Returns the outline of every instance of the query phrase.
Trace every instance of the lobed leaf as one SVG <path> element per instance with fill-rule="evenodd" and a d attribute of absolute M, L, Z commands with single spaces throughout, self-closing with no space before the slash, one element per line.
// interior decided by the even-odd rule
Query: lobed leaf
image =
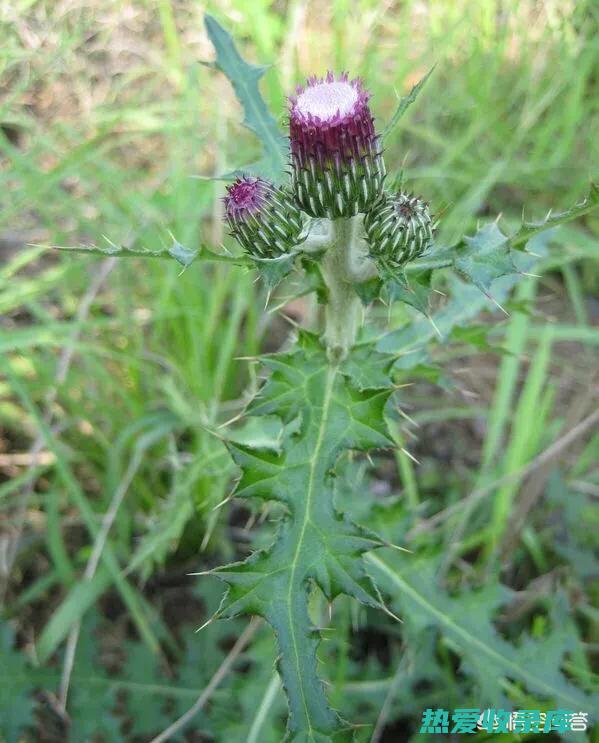
<path fill-rule="evenodd" d="M 497 583 L 491 582 L 478 591 L 462 592 L 456 597 L 450 597 L 439 584 L 436 575 L 436 558 L 412 558 L 407 565 L 396 568 L 388 561 L 374 555 L 368 555 L 368 562 L 381 582 L 396 596 L 397 607 L 402 613 L 409 639 L 420 637 L 427 628 L 434 628 L 457 647 L 463 660 L 464 670 L 476 679 L 480 707 L 510 706 L 505 698 L 504 678 L 521 683 L 527 690 L 552 703 L 575 710 L 592 708 L 592 701 L 566 679 L 560 669 L 565 655 L 572 651 L 578 641 L 577 634 L 564 603 L 558 601 L 553 608 L 552 629 L 541 639 L 523 638 L 518 645 L 509 643 L 499 635 L 492 621 L 496 610 L 507 603 L 510 591 Z"/>
<path fill-rule="evenodd" d="M 472 237 L 465 236 L 462 242 L 456 246 L 453 261 L 453 266 L 459 273 L 470 281 L 484 293 L 488 295 L 492 283 L 496 278 L 518 272 L 511 257 L 509 242 L 507 238 L 498 227 L 495 222 L 484 226 Z"/>
<path fill-rule="evenodd" d="M 382 136 L 383 142 L 397 124 L 411 104 L 414 103 L 418 95 L 434 70 L 436 65 L 435 64 L 419 82 L 415 84 L 407 95 L 400 98 L 398 105 L 391 119 L 384 130 Z"/>
<path fill-rule="evenodd" d="M 510 247 L 520 250 L 525 248 L 528 241 L 538 234 L 581 217 L 599 207 L 599 184 L 595 183 L 591 183 L 589 194 L 580 202 L 564 212 L 553 214 L 549 212 L 545 219 L 537 222 L 523 222 L 517 232 L 512 235 L 509 239 Z"/>
<path fill-rule="evenodd" d="M 338 366 L 329 364 L 324 350 L 316 336 L 303 331 L 294 351 L 266 357 L 263 362 L 273 373 L 247 411 L 252 415 L 266 416 L 280 414 L 287 433 L 279 450 L 256 448 L 229 441 L 230 451 L 242 471 L 235 496 L 280 501 L 289 514 L 280 527 L 275 542 L 269 549 L 252 554 L 247 560 L 222 567 L 212 572 L 230 585 L 217 616 L 232 617 L 242 613 L 262 615 L 274 629 L 280 653 L 279 666 L 289 705 L 288 733 L 297 741 L 328 741 L 345 735 L 343 725 L 329 706 L 317 670 L 318 631 L 312 626 L 307 607 L 312 584 L 318 586 L 330 602 L 342 592 L 369 606 L 383 608 L 380 595 L 366 572 L 362 554 L 383 544 L 383 540 L 339 514 L 333 506 L 334 474 L 337 458 L 344 449 L 368 449 L 393 446 L 384 421 L 384 408 L 392 389 L 387 373 L 392 359 L 366 347 L 354 349 L 347 361 Z"/>
<path fill-rule="evenodd" d="M 33 717 L 34 703 L 31 696 L 36 684 L 36 680 L 29 670 L 26 658 L 23 654 L 13 648 L 13 630 L 7 622 L 1 622 L 0 627 L 0 737 L 7 743 L 16 743 L 22 739 L 23 730 L 34 722 Z"/>
<path fill-rule="evenodd" d="M 256 174 L 277 182 L 281 181 L 288 163 L 288 148 L 287 139 L 279 129 L 277 123 L 267 107 L 259 91 L 258 83 L 268 68 L 247 63 L 238 52 L 231 36 L 216 20 L 213 16 L 205 14 L 205 27 L 216 52 L 216 66 L 230 81 L 237 97 L 243 108 L 244 116 L 243 124 L 257 136 L 263 147 L 263 155 L 257 162 L 242 168 L 243 172 Z"/>
<path fill-rule="evenodd" d="M 215 253 L 201 246 L 196 249 L 186 248 L 175 240 L 170 247 L 157 250 L 153 250 L 143 247 L 127 247 L 115 244 L 109 240 L 105 246 L 88 245 L 70 246 L 46 246 L 54 249 L 87 255 L 93 255 L 105 257 L 146 258 L 175 259 L 185 269 L 197 260 L 228 263 L 234 265 L 250 265 L 250 260 L 244 256 L 234 256 Z"/>

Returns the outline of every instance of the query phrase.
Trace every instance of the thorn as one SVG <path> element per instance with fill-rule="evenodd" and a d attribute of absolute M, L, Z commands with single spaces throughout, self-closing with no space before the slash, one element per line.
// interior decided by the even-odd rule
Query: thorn
<path fill-rule="evenodd" d="M 230 419 L 223 423 L 218 425 L 217 428 L 219 429 L 227 427 L 238 420 L 244 416 L 245 412 L 245 410 L 239 413 Z"/>
<path fill-rule="evenodd" d="M 542 278 L 542 276 L 537 274 L 526 272 L 520 272 L 521 275 L 524 276 L 535 278 Z"/>
<path fill-rule="evenodd" d="M 213 570 L 204 570 L 206 571 L 192 572 L 185 574 L 188 576 L 199 576 L 208 575 L 213 573 Z"/>
<path fill-rule="evenodd" d="M 266 299 L 264 307 L 264 311 L 266 311 L 268 307 L 269 301 L 270 303 L 271 294 L 272 290 L 269 288 L 267 292 Z"/>
<path fill-rule="evenodd" d="M 494 304 L 508 317 L 510 316 L 509 314 L 489 292 L 483 291 L 483 292 L 488 299 Z"/>
<path fill-rule="evenodd" d="M 395 549 L 399 551 L 408 553 L 410 554 L 414 554 L 414 552 L 408 548 L 402 547 L 393 543 L 389 542 L 385 542 L 385 546 L 391 548 Z"/>
<path fill-rule="evenodd" d="M 215 614 L 197 629 L 195 631 L 196 634 L 200 632 L 210 624 L 216 619 L 218 615 L 216 614 Z"/>
<path fill-rule="evenodd" d="M 401 446 L 400 450 L 413 461 L 420 466 L 421 466 L 421 462 L 418 461 L 408 450 Z"/>
<path fill-rule="evenodd" d="M 329 602 L 328 604 L 328 608 L 329 622 L 333 621 L 332 620 L 332 602 Z"/>
<path fill-rule="evenodd" d="M 500 220 L 502 217 L 502 212 L 500 212 L 497 216 L 495 220 L 495 224 L 498 224 Z"/>
<path fill-rule="evenodd" d="M 414 426 L 418 428 L 420 427 L 420 424 L 417 422 L 398 406 L 397 409 L 398 413 Z"/>
<path fill-rule="evenodd" d="M 210 510 L 214 511 L 217 510 L 227 503 L 230 500 L 234 497 L 234 491 L 235 493 L 234 489 L 228 496 L 216 505 Z"/>
<path fill-rule="evenodd" d="M 383 603 L 381 605 L 384 612 L 394 619 L 399 623 L 403 624 L 403 620 L 402 620 L 396 615 Z"/>
<path fill-rule="evenodd" d="M 280 316 L 288 322 L 295 328 L 300 328 L 301 326 L 292 318 L 285 314 L 286 313 L 280 312 Z"/>
<path fill-rule="evenodd" d="M 444 297 L 448 296 L 447 295 L 446 293 L 441 291 L 437 289 L 432 289 L 433 292 L 440 295 Z"/>
<path fill-rule="evenodd" d="M 366 452 L 366 456 L 371 466 L 374 467 L 375 465 L 369 452 Z"/>
<path fill-rule="evenodd" d="M 412 386 L 415 384 L 413 383 L 404 383 L 402 384 L 396 384 L 392 385 L 393 390 L 397 390 Z"/>
<path fill-rule="evenodd" d="M 233 357 L 233 360 L 250 361 L 256 362 L 261 360 L 259 356 L 236 356 L 238 357 Z"/>
<path fill-rule="evenodd" d="M 539 258 L 543 258 L 543 256 L 542 255 L 529 250 L 526 250 L 527 254 L 531 255 L 531 256 Z M 525 273 L 524 275 L 526 275 Z"/>
<path fill-rule="evenodd" d="M 427 318 L 429 322 L 437 334 L 440 339 L 442 339 L 442 335 L 436 324 L 433 319 L 431 315 L 426 315 Z"/>

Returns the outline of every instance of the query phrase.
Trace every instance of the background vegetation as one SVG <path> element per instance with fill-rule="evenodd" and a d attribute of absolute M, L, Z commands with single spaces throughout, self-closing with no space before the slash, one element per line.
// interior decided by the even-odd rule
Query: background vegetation
<path fill-rule="evenodd" d="M 385 124 L 401 96 L 437 62 L 426 88 L 387 141 L 386 163 L 442 214 L 439 242 L 446 242 L 501 213 L 506 230 L 525 217 L 543 218 L 549 208 L 565 209 L 585 194 L 597 163 L 599 12 L 590 0 L 321 1 L 116 2 L 14 0 L 0 5 L 0 314 L 0 598 L 4 603 L 0 633 L 0 733 L 6 740 L 149 741 L 194 703 L 246 627 L 246 621 L 215 623 L 193 634 L 212 615 L 224 590 L 218 580 L 187 575 L 247 554 L 250 533 L 267 545 L 275 525 L 273 515 L 226 501 L 236 474 L 222 443 L 208 431 L 237 416 L 256 382 L 255 365 L 239 359 L 284 345 L 290 329 L 277 308 L 296 321 L 312 324 L 315 306 L 305 297 L 285 304 L 286 287 L 264 313 L 265 289 L 242 269 L 198 263 L 185 272 L 167 262 L 102 260 L 61 254 L 37 246 L 111 242 L 159 249 L 174 237 L 185 246 L 227 241 L 220 219 L 222 182 L 193 177 L 220 174 L 256 158 L 257 142 L 239 125 L 240 111 L 227 80 L 208 65 L 215 55 L 203 28 L 203 13 L 209 10 L 231 31 L 246 59 L 272 65 L 260 85 L 263 95 L 284 124 L 286 93 L 310 73 L 346 69 L 368 81 L 378 122 Z M 415 554 L 397 557 L 386 585 L 403 626 L 339 600 L 329 615 L 315 597 L 314 613 L 333 629 L 321 653 L 333 705 L 364 721 L 360 740 L 400 741 L 415 733 L 424 707 L 477 707 L 480 688 L 519 707 L 542 707 L 517 672 L 506 676 L 504 663 L 548 679 L 573 705 L 594 686 L 590 663 L 597 647 L 593 546 L 599 490 L 597 217 L 562 227 L 537 246 L 543 260 L 509 297 L 510 280 L 493 291 L 510 316 L 448 278 L 435 299 L 439 323 L 452 310 L 438 343 L 428 322 L 418 319 L 415 336 L 432 342 L 408 358 L 396 433 L 405 450 L 370 463 L 356 457 L 338 491 L 348 510 Z M 259 627 L 233 669 L 177 738 L 198 741 L 280 741 L 284 730 L 285 702 L 275 671 L 271 634 Z M 390 322 L 398 345 L 414 315 L 409 308 L 372 310 L 381 327 Z M 413 582 L 423 587 L 420 601 L 404 589 Z M 444 589 L 426 593 L 435 575 Z"/>

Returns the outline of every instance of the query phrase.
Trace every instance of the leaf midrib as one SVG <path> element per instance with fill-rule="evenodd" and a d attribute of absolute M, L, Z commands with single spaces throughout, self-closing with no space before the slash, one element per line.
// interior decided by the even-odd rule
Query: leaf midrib
<path fill-rule="evenodd" d="M 301 680 L 301 667 L 292 609 L 292 593 L 295 588 L 295 576 L 302 549 L 305 532 L 310 521 L 311 510 L 315 487 L 315 479 L 316 469 L 323 443 L 333 394 L 334 384 L 337 372 L 337 367 L 330 366 L 327 371 L 327 377 L 316 444 L 310 462 L 310 470 L 306 500 L 306 505 L 303 515 L 302 525 L 292 563 L 287 596 L 287 608 L 290 634 L 293 646 L 296 668 L 298 676 Z M 306 719 L 308 723 L 310 736 L 313 732 L 310 720 L 310 715 L 302 682 L 300 687 Z"/>
<path fill-rule="evenodd" d="M 501 666 L 512 670 L 516 677 L 527 681 L 538 688 L 544 689 L 550 696 L 567 700 L 576 706 L 580 704 L 580 700 L 554 688 L 538 677 L 530 673 L 513 661 L 508 659 L 465 630 L 432 604 L 421 594 L 395 572 L 389 565 L 376 555 L 371 553 L 366 556 L 368 560 L 383 572 L 403 591 L 414 599 L 418 604 L 435 617 L 438 622 L 458 635 L 467 643 L 477 648 Z"/>
<path fill-rule="evenodd" d="M 246 80 L 245 70 L 239 65 L 237 60 L 231 50 L 221 46 L 220 52 L 224 58 L 230 62 L 233 68 L 238 70 L 239 76 L 235 81 L 229 78 L 235 87 L 235 83 L 241 87 L 245 93 L 245 98 L 242 102 L 244 109 L 244 125 L 256 134 L 266 147 L 266 152 L 270 154 L 271 159 L 284 163 L 284 159 L 279 144 L 272 131 L 272 125 L 275 121 L 270 122 L 264 121 L 262 114 L 251 92 Z M 251 124 L 246 111 L 246 106 L 251 108 L 260 127 Z M 242 64 L 251 70 L 251 66 L 247 63 L 239 56 Z M 254 82 L 258 91 L 258 81 L 261 75 Z M 227 77 L 229 77 L 222 67 L 221 69 Z M 263 101 L 262 102 L 267 113 L 269 113 Z"/>

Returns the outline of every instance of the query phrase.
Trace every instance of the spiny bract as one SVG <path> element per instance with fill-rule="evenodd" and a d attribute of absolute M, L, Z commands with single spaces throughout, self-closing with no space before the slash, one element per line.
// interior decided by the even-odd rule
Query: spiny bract
<path fill-rule="evenodd" d="M 227 187 L 227 194 L 224 198 L 225 218 L 231 230 L 231 234 L 252 257 L 259 258 L 275 258 L 289 253 L 305 239 L 301 212 L 290 197 L 287 189 L 276 187 L 269 182 L 257 177 L 241 177 Z"/>
<path fill-rule="evenodd" d="M 431 246 L 436 225 L 431 215 L 428 203 L 412 194 L 400 192 L 395 195 L 385 194 L 364 217 L 364 228 L 369 248 L 369 256 L 376 262 L 379 269 L 393 270 L 420 256 Z"/>
<path fill-rule="evenodd" d="M 290 141 L 292 165 L 292 183 L 295 196 L 302 209 L 312 217 L 331 218 L 350 217 L 366 211 L 382 192 L 385 169 L 373 118 L 368 105 L 370 94 L 363 89 L 361 80 L 357 78 L 350 81 L 347 73 L 342 73 L 337 80 L 330 71 L 325 79 L 309 78 L 305 87 L 297 86 L 297 96 L 290 96 Z"/>

